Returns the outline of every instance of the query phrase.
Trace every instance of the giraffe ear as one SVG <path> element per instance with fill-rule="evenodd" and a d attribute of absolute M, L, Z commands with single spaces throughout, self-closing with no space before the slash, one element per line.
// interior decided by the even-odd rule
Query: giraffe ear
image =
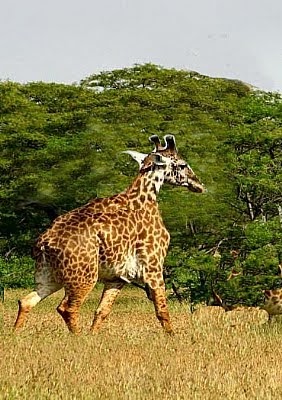
<path fill-rule="evenodd" d="M 134 159 L 134 160 L 138 162 L 140 168 L 141 168 L 144 160 L 147 156 L 147 154 L 136 152 L 138 151 L 126 150 L 128 151 L 124 151 L 121 153 L 128 154 Z"/>

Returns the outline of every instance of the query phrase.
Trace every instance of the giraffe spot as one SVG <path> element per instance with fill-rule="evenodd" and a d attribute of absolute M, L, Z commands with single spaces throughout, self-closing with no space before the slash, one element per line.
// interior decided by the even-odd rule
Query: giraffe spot
<path fill-rule="evenodd" d="M 276 295 L 280 295 L 280 290 L 278 289 L 276 289 L 271 292 L 276 296 Z"/>
<path fill-rule="evenodd" d="M 146 237 L 146 233 L 145 229 L 142 229 L 139 234 L 140 235 L 138 235 L 140 240 L 144 240 Z"/>
<path fill-rule="evenodd" d="M 157 281 L 155 279 L 151 279 L 150 282 L 152 288 L 155 289 L 157 286 Z"/>
<path fill-rule="evenodd" d="M 112 247 L 112 251 L 115 253 L 119 252 L 120 251 L 121 251 L 120 247 L 117 243 L 117 245 L 115 245 Z"/>
<path fill-rule="evenodd" d="M 125 222 L 124 220 L 123 224 L 120 225 L 117 230 L 117 236 L 122 236 L 123 232 L 124 228 L 125 230 L 125 231 L 128 235 L 129 233 L 129 232 L 128 228 L 125 223 Z"/>
<path fill-rule="evenodd" d="M 161 229 L 161 225 L 158 220 L 157 220 L 155 224 L 155 228 L 157 229 Z"/>
<path fill-rule="evenodd" d="M 154 251 L 154 247 L 152 243 L 146 245 L 146 250 L 148 254 L 150 254 Z"/>
<path fill-rule="evenodd" d="M 130 221 L 132 220 L 128 221 L 128 226 L 127 227 L 129 232 L 132 232 L 135 228 L 135 226 L 134 221 Z M 122 228 L 121 232 L 123 230 Z"/>
<path fill-rule="evenodd" d="M 70 268 L 66 268 L 65 272 L 68 274 L 72 274 L 73 272 L 72 268 L 68 267 Z"/>

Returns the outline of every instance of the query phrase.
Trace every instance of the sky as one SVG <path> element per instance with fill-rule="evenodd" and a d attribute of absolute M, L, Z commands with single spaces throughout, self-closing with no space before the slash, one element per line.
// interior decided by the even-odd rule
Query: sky
<path fill-rule="evenodd" d="M 92 74 L 149 62 L 170 68 L 193 70 L 205 75 L 242 80 L 263 90 L 282 92 L 282 0 L 98 0 L 6 0 L 1 3 L 0 22 L 0 80 L 10 80 L 20 82 L 41 81 L 50 82 L 75 83 Z"/>

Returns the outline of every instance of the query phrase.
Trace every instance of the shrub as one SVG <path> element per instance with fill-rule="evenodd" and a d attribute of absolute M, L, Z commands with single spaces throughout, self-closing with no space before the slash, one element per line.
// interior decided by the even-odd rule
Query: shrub
<path fill-rule="evenodd" d="M 20 257 L 13 256 L 8 259 L 0 258 L 0 286 L 4 287 L 15 288 L 24 288 L 33 286 L 34 280 L 33 276 L 34 272 L 34 262 L 31 257 L 26 256 Z"/>

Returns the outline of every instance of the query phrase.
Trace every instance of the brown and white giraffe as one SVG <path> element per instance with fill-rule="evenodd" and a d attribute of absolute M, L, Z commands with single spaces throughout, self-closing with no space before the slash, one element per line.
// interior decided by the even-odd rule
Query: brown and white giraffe
<path fill-rule="evenodd" d="M 273 316 L 282 314 L 282 289 L 275 289 L 271 290 L 265 290 L 264 293 L 264 304 L 261 308 L 267 311 L 269 315 L 269 320 L 271 320 Z M 282 264 L 280 262 L 279 266 L 280 274 L 282 277 Z"/>
<path fill-rule="evenodd" d="M 267 311 L 269 317 L 269 321 L 271 321 L 273 316 L 282 314 L 282 288 L 278 289 L 266 290 L 263 291 L 264 297 L 264 304 L 259 307 L 248 307 L 240 304 L 236 304 L 231 306 L 227 305 L 225 302 L 213 288 L 212 293 L 214 300 L 214 304 L 222 307 L 226 311 L 231 311 L 241 309 L 253 309 L 255 308 Z M 242 271 L 238 272 L 236 272 L 233 268 L 227 280 L 232 279 L 241 274 L 242 274 Z M 282 265 L 280 262 L 279 267 L 280 274 L 282 277 Z"/>
<path fill-rule="evenodd" d="M 127 151 L 139 164 L 140 172 L 128 189 L 113 197 L 95 200 L 56 219 L 51 227 L 40 236 L 35 247 L 34 256 L 36 261 L 35 276 L 36 289 L 19 301 L 19 310 L 15 325 L 16 329 L 22 326 L 30 310 L 40 301 L 63 287 L 65 291 L 65 296 L 57 309 L 72 333 L 79 333 L 78 318 L 78 311 L 83 302 L 98 280 L 104 283 L 103 293 L 90 330 L 97 331 L 109 313 L 116 298 L 120 291 L 127 282 L 135 281 L 147 284 L 149 286 L 157 317 L 167 332 L 172 332 L 165 294 L 165 286 L 163 278 L 163 265 L 169 243 L 169 234 L 163 223 L 156 199 L 158 192 L 164 182 L 187 188 L 192 191 L 202 193 L 204 188 L 190 167 L 178 154 L 173 135 L 165 135 L 165 147 L 162 147 L 157 136 L 150 137 L 155 144 L 155 149 L 149 154 Z"/>

